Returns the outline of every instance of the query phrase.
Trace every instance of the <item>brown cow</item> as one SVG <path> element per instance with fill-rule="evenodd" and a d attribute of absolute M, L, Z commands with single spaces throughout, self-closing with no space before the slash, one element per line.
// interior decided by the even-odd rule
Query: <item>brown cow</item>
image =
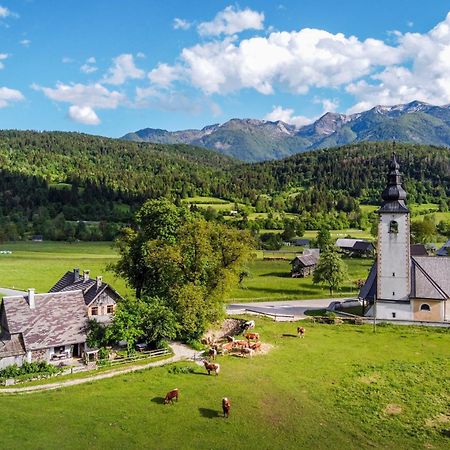
<path fill-rule="evenodd" d="M 262 349 L 261 348 L 261 342 L 254 342 L 256 343 L 251 343 L 250 345 L 250 349 L 254 350 L 254 351 Z"/>
<path fill-rule="evenodd" d="M 255 340 L 259 341 L 259 333 L 247 333 L 243 336 L 249 341 L 251 340 Z"/>
<path fill-rule="evenodd" d="M 305 328 L 303 327 L 298 327 L 297 330 L 297 335 L 301 337 L 302 338 L 304 338 L 305 332 Z"/>
<path fill-rule="evenodd" d="M 169 402 L 173 404 L 175 398 L 176 399 L 178 403 L 179 395 L 179 389 L 177 388 L 172 390 L 167 393 L 164 400 L 164 404 L 168 404 Z"/>
<path fill-rule="evenodd" d="M 217 377 L 220 371 L 220 365 L 217 363 L 210 363 L 206 360 L 204 360 L 204 365 L 206 370 L 208 371 L 208 375 L 210 375 L 211 372 L 214 372 Z"/>
<path fill-rule="evenodd" d="M 225 397 L 225 398 L 222 399 L 222 403 L 223 417 L 224 417 L 228 418 L 230 413 L 231 405 L 231 403 L 229 399 Z"/>
<path fill-rule="evenodd" d="M 248 347 L 249 343 L 247 341 L 243 340 L 238 340 L 233 342 L 235 348 L 236 347 Z"/>

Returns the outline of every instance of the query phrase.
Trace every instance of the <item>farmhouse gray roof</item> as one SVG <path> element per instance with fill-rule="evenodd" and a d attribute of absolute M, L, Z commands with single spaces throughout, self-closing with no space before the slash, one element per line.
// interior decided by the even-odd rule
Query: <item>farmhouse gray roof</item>
<path fill-rule="evenodd" d="M 16 334 L 4 339 L 0 339 L 0 358 L 10 357 L 13 356 L 24 355 L 26 352 L 24 344 L 22 334 Z"/>
<path fill-rule="evenodd" d="M 450 240 L 449 240 L 437 251 L 436 255 L 439 256 L 450 256 Z"/>
<path fill-rule="evenodd" d="M 307 255 L 299 255 L 295 257 L 291 264 L 295 263 L 296 261 L 300 263 L 303 267 L 309 267 L 317 264 L 318 260 L 318 258 L 316 254 L 309 254 Z"/>
<path fill-rule="evenodd" d="M 89 278 L 85 279 L 83 275 L 79 275 L 78 269 L 74 269 L 74 271 L 69 271 L 64 274 L 50 290 L 49 292 L 64 292 L 78 290 L 82 290 L 86 306 L 90 305 L 102 292 L 107 291 L 114 300 L 120 299 L 121 297 L 111 286 L 103 282 L 98 283 L 96 279 Z"/>
<path fill-rule="evenodd" d="M 27 295 L 3 298 L 2 312 L 5 316 L 5 323 L 9 334 L 14 335 L 21 333 L 26 350 L 34 350 L 63 345 L 85 342 L 86 338 L 87 313 L 83 293 L 79 290 L 68 292 L 35 294 L 35 308 L 30 308 L 27 299 Z"/>

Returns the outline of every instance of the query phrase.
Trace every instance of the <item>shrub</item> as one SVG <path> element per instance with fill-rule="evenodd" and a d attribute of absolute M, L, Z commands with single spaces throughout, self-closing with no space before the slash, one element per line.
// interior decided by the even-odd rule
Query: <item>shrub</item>
<path fill-rule="evenodd" d="M 194 373 L 195 370 L 194 369 L 192 366 L 188 366 L 184 365 L 185 366 L 176 365 L 175 366 L 171 366 L 168 368 L 168 372 L 172 374 L 187 374 Z"/>

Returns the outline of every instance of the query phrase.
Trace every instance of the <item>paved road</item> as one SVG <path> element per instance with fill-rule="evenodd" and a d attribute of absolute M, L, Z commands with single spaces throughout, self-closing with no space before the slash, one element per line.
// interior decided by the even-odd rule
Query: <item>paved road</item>
<path fill-rule="evenodd" d="M 11 296 L 22 295 L 26 293 L 23 291 L 15 290 L 7 288 L 0 288 L 0 295 L 7 296 Z"/>
<path fill-rule="evenodd" d="M 246 312 L 255 312 L 264 314 L 279 315 L 286 315 L 293 316 L 298 319 L 305 318 L 305 311 L 312 309 L 318 309 L 326 307 L 333 301 L 337 300 L 342 301 L 347 299 L 332 299 L 303 300 L 283 301 L 259 302 L 252 302 L 231 304 L 227 306 L 227 314 L 242 314 Z"/>

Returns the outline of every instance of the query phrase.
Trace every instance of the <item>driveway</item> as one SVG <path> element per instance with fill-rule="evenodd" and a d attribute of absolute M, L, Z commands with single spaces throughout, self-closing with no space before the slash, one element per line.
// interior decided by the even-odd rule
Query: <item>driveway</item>
<path fill-rule="evenodd" d="M 342 298 L 338 299 L 334 298 L 330 298 L 326 299 L 304 300 L 260 302 L 252 302 L 229 304 L 226 310 L 228 315 L 236 314 L 253 313 L 268 314 L 281 317 L 276 317 L 282 320 L 284 316 L 294 316 L 295 319 L 300 319 L 305 318 L 305 311 L 312 309 L 317 309 L 326 308 L 331 302 L 336 300 L 343 301 L 347 299 Z"/>

